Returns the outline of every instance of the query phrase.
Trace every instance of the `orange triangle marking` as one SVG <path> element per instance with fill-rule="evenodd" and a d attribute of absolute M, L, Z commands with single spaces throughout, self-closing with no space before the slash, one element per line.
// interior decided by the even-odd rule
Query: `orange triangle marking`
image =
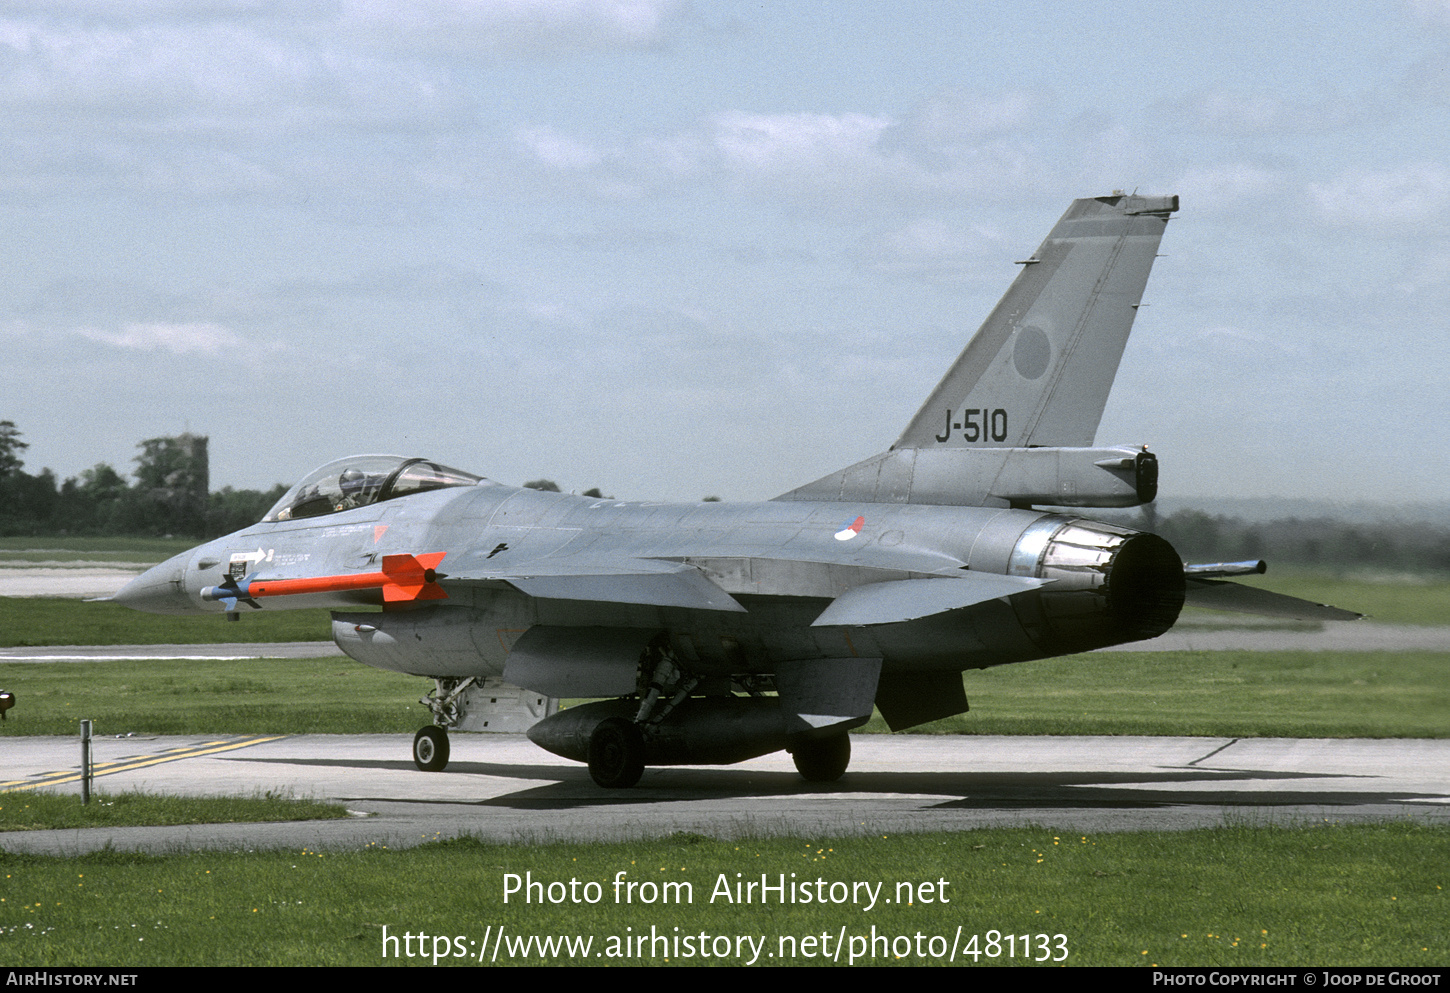
<path fill-rule="evenodd" d="M 389 525 L 374 525 L 374 543 L 377 543 L 389 527 Z"/>

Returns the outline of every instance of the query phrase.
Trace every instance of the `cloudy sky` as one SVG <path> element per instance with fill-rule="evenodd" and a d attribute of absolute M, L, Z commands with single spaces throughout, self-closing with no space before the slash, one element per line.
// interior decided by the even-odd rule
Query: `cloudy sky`
<path fill-rule="evenodd" d="M 539 476 L 628 498 L 765 498 L 888 447 L 1071 199 L 1123 189 L 1180 196 L 1097 442 L 1147 444 L 1161 456 L 1166 496 L 1304 496 L 1390 501 L 1443 499 L 1450 466 L 1450 1 L 1325 3 L 771 2 L 628 0 L 10 0 L 0 11 L 0 229 L 7 263 L 0 281 L 0 413 L 25 433 L 27 470 L 73 475 L 103 460 L 127 471 L 139 439 L 188 431 L 210 435 L 213 485 L 267 488 L 341 455 L 370 451 L 425 455 L 513 484 Z"/>

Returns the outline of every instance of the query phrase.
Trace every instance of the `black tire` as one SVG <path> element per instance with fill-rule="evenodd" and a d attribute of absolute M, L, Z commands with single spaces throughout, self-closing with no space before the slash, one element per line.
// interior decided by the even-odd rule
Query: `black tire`
<path fill-rule="evenodd" d="M 419 730 L 415 736 L 413 747 L 413 759 L 419 770 L 427 772 L 443 771 L 449 760 L 450 749 L 448 736 L 445 729 L 430 725 Z"/>
<path fill-rule="evenodd" d="M 645 768 L 643 735 L 637 725 L 623 718 L 608 718 L 600 723 L 591 735 L 588 752 L 588 766 L 591 777 L 597 785 L 606 789 L 629 788 L 638 783 Z"/>
<path fill-rule="evenodd" d="M 813 782 L 834 782 L 844 774 L 850 762 L 851 750 L 849 735 L 841 734 L 830 738 L 801 742 L 793 751 L 793 759 L 798 772 L 805 780 Z"/>

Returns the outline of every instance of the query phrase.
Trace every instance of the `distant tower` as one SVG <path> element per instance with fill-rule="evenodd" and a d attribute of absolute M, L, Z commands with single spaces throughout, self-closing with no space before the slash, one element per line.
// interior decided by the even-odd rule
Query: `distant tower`
<path fill-rule="evenodd" d="M 137 445 L 143 451 L 136 458 L 137 488 L 143 491 L 148 505 L 146 514 L 148 529 L 167 534 L 202 535 L 205 530 L 205 515 L 209 500 L 209 480 L 208 437 L 184 433 L 178 436 L 148 439 Z"/>

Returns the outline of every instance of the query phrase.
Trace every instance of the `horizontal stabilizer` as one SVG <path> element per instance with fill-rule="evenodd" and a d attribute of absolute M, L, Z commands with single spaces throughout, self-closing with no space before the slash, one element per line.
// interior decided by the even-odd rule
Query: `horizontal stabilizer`
<path fill-rule="evenodd" d="M 1285 618 L 1306 621 L 1342 621 L 1360 619 L 1362 614 L 1269 591 L 1225 581 L 1203 579 L 1188 575 L 1186 586 L 1186 605 L 1214 610 Z"/>
<path fill-rule="evenodd" d="M 811 626 L 860 626 L 899 623 L 1036 589 L 1051 580 L 970 572 L 959 578 L 934 578 L 888 581 L 856 587 L 836 598 Z"/>
<path fill-rule="evenodd" d="M 1267 563 L 1262 560 L 1249 560 L 1238 562 L 1197 564 L 1185 564 L 1184 573 L 1186 577 L 1207 579 L 1238 575 L 1263 574 L 1267 572 Z"/>

